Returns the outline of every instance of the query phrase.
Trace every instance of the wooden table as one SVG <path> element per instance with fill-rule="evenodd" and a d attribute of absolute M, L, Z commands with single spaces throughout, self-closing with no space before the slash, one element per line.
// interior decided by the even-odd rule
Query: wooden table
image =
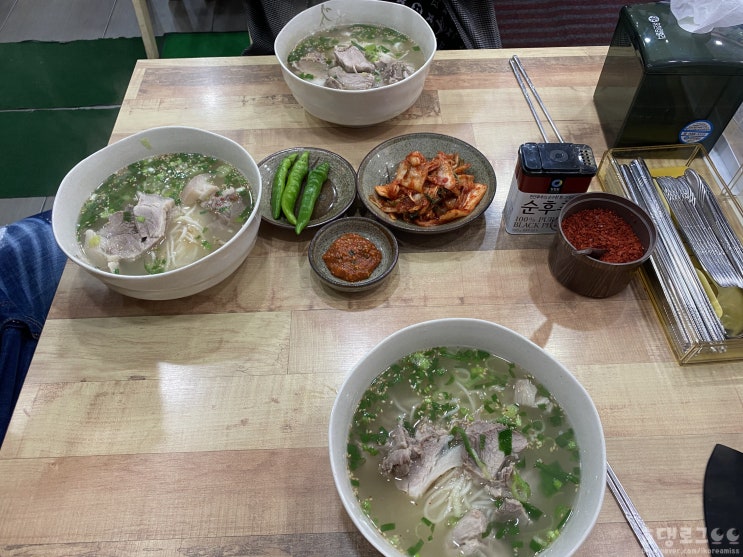
<path fill-rule="evenodd" d="M 594 300 L 572 294 L 553 281 L 547 266 L 548 236 L 508 235 L 500 222 L 520 143 L 542 139 L 508 65 L 512 50 L 439 52 L 418 104 L 390 123 L 363 129 L 337 128 L 308 116 L 291 97 L 273 57 L 140 61 L 136 66 L 111 141 L 152 126 L 175 124 L 201 126 L 239 141 L 258 159 L 289 146 L 308 145 L 335 150 L 357 167 L 365 153 L 388 137 L 421 130 L 450 134 L 476 145 L 492 162 L 499 182 L 496 197 L 486 214 L 463 231 L 440 236 L 399 235 L 401 253 L 397 271 L 382 288 L 351 296 L 326 290 L 312 277 L 306 254 L 311 232 L 301 236 L 263 224 L 256 246 L 243 266 L 223 283 L 199 295 L 176 301 L 148 302 L 118 296 L 70 263 L 66 268 L 4 444 L 0 450 L 0 555 L 171 555 L 366 556 L 377 554 L 355 529 L 335 492 L 327 452 L 327 426 L 336 391 L 353 365 L 380 340 L 408 324 L 446 316 L 477 317 L 500 323 L 532 339 L 571 369 L 593 397 L 603 421 L 609 460 L 656 538 L 674 554 L 706 548 L 702 503 L 702 483 L 706 462 L 716 442 L 743 449 L 743 366 L 736 364 L 677 366 L 648 298 L 638 281 L 612 299 Z M 606 148 L 591 99 L 606 51 L 605 47 L 524 50 L 518 53 L 566 140 L 590 144 L 599 158 Z M 613 498 L 607 493 L 598 523 L 578 555 L 585 556 L 643 554 Z"/>

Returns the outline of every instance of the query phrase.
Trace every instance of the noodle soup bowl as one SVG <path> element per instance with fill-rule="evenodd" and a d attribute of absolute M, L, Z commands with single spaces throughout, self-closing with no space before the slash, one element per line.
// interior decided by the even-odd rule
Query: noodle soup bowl
<path fill-rule="evenodd" d="M 463 318 L 444 318 L 411 325 L 388 336 L 362 358 L 349 373 L 339 391 L 331 412 L 329 431 L 329 450 L 332 471 L 336 487 L 345 508 L 356 526 L 375 548 L 387 557 L 404 557 L 408 555 L 406 547 L 397 548 L 383 535 L 361 506 L 349 473 L 349 460 L 347 449 L 353 416 L 364 394 L 372 382 L 391 365 L 411 353 L 436 347 L 465 347 L 487 351 L 519 366 L 533 376 L 536 381 L 549 390 L 555 401 L 559 404 L 573 429 L 579 449 L 580 467 L 580 482 L 572 507 L 572 512 L 562 528 L 558 537 L 538 555 L 547 557 L 566 556 L 573 554 L 585 540 L 597 520 L 605 492 L 606 472 L 605 441 L 599 415 L 588 393 L 568 370 L 544 350 L 523 336 L 498 324 L 483 320 Z M 373 499 L 382 497 L 380 492 Z"/>
<path fill-rule="evenodd" d="M 168 300 L 193 295 L 219 283 L 231 274 L 242 264 L 254 245 L 261 220 L 259 210 L 262 188 L 261 177 L 256 163 L 250 154 L 239 144 L 221 135 L 197 128 L 178 126 L 167 126 L 146 130 L 127 137 L 100 150 L 78 163 L 63 179 L 56 195 L 52 213 L 52 223 L 55 239 L 68 258 L 116 292 L 135 298 L 151 300 Z M 222 246 L 202 258 L 182 267 L 158 274 L 140 275 L 125 275 L 101 270 L 90 263 L 78 242 L 77 224 L 83 204 L 106 178 L 130 164 L 154 156 L 169 153 L 197 153 L 214 157 L 231 164 L 247 178 L 253 194 L 253 210 L 236 234 Z"/>
<path fill-rule="evenodd" d="M 436 38 L 429 24 L 414 10 L 404 5 L 380 0 L 330 0 L 301 11 L 285 25 L 275 39 L 274 48 L 285 81 L 296 101 L 312 116 L 331 123 L 351 127 L 362 127 L 381 123 L 401 114 L 413 105 L 420 96 L 436 50 Z M 300 41 L 322 30 L 348 24 L 366 24 L 389 27 L 406 35 L 420 47 L 424 56 L 424 62 L 412 75 L 395 83 L 365 90 L 344 90 L 332 88 L 310 82 L 293 73 L 287 58 Z"/>

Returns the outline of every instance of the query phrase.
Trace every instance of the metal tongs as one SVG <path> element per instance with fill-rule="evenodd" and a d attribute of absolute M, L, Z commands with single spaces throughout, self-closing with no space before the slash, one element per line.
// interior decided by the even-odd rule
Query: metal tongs
<path fill-rule="evenodd" d="M 642 547 L 646 557 L 663 557 L 663 553 L 655 541 L 631 500 L 608 462 L 607 463 L 607 483 L 610 490 L 620 507 L 635 536 Z M 509 62 L 515 76 L 545 142 L 549 142 L 547 134 L 530 96 L 531 92 L 558 139 L 561 144 L 565 142 L 544 104 L 540 96 L 518 57 L 514 54 Z"/>

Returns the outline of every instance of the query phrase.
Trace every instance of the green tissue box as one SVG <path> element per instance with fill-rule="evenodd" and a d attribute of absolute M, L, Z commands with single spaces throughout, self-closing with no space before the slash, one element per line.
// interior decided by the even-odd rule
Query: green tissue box
<path fill-rule="evenodd" d="M 709 33 L 692 33 L 680 28 L 667 2 L 623 6 L 594 95 L 594 101 L 608 147 L 619 147 L 701 143 L 709 152 L 743 101 L 743 26 L 718 28 Z"/>

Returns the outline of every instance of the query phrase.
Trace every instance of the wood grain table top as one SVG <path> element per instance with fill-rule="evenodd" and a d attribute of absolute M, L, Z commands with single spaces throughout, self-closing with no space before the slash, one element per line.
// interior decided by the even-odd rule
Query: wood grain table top
<path fill-rule="evenodd" d="M 313 145 L 339 153 L 357 167 L 368 150 L 392 136 L 419 131 L 445 133 L 472 143 L 491 161 L 497 177 L 496 198 L 483 216 L 460 231 L 431 236 L 397 233 L 401 251 L 396 271 L 380 288 L 353 295 L 327 290 L 312 275 L 306 252 L 313 231 L 301 235 L 263 223 L 254 249 L 235 274 L 206 292 L 178 300 L 154 302 L 125 298 L 68 262 L 0 454 L 0 555 L 144 555 L 378 556 L 347 516 L 333 484 L 327 451 L 328 418 L 337 390 L 353 365 L 383 338 L 407 325 L 440 317 L 471 317 L 495 321 L 531 339 L 570 369 L 592 396 L 603 422 L 608 459 L 662 548 L 677 553 L 706 548 L 701 488 L 707 460 L 716 443 L 743 449 L 743 366 L 735 362 L 678 366 L 648 296 L 637 279 L 618 295 L 602 300 L 583 298 L 563 288 L 551 277 L 547 263 L 548 235 L 508 235 L 502 215 L 520 144 L 542 139 L 507 62 L 518 54 L 566 140 L 590 144 L 599 159 L 606 148 L 592 99 L 607 47 L 438 52 L 422 95 L 411 109 L 388 123 L 356 129 L 333 126 L 307 115 L 288 92 L 274 56 L 138 61 L 110 142 L 150 127 L 175 124 L 202 127 L 239 141 L 258 161 L 279 149 Z M 643 555 L 615 500 L 607 493 L 598 523 L 577 555 Z"/>

